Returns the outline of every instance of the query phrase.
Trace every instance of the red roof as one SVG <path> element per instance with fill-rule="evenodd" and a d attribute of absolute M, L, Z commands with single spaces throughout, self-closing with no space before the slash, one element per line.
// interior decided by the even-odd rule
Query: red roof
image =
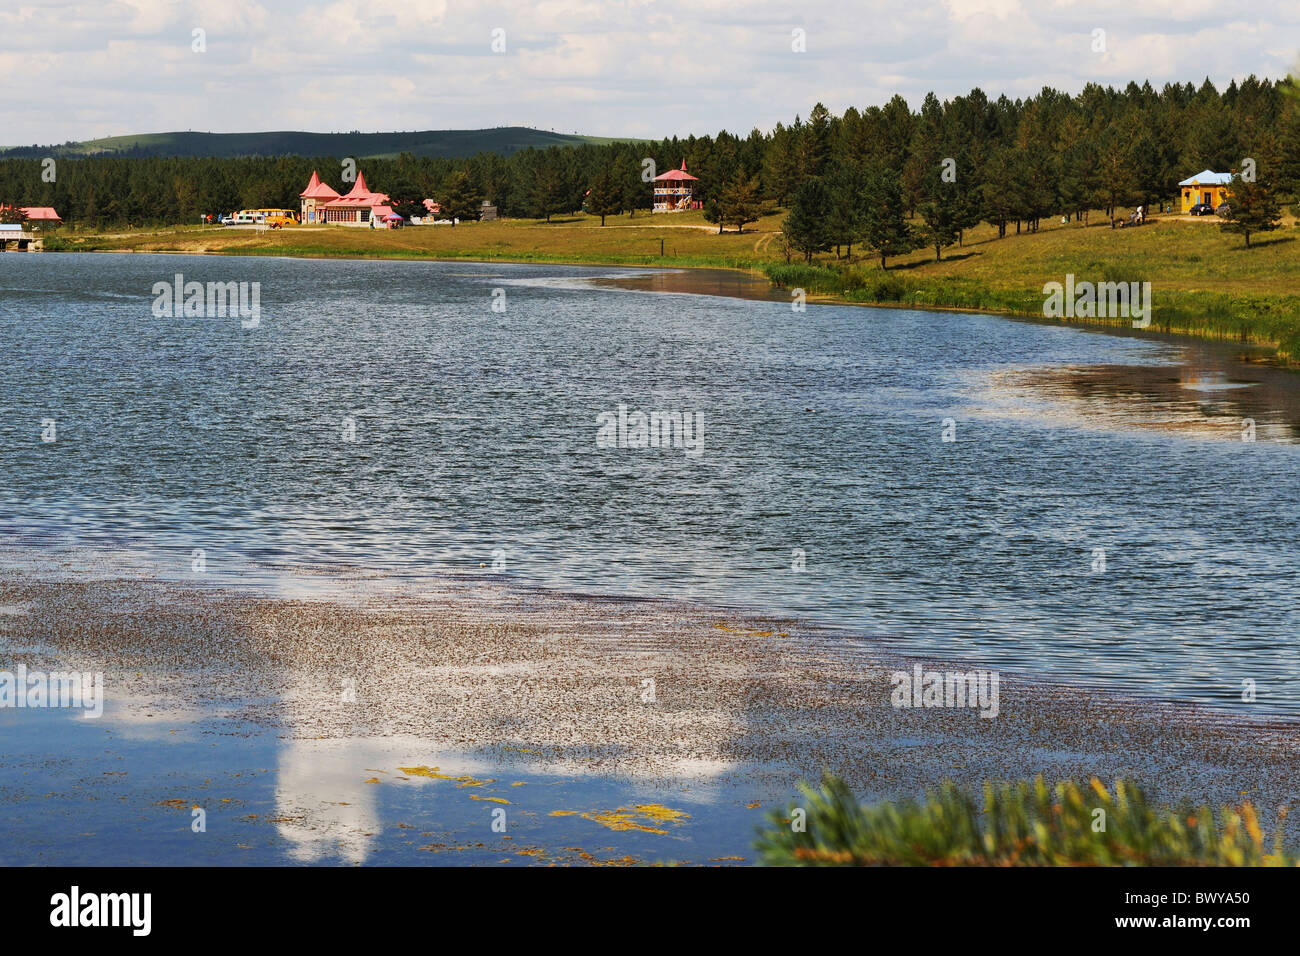
<path fill-rule="evenodd" d="M 340 195 L 328 185 L 324 183 L 319 179 L 317 171 L 313 170 L 312 176 L 306 188 L 300 195 L 301 198 L 336 199 Z"/>
<path fill-rule="evenodd" d="M 0 204 L 0 210 L 17 208 L 24 216 L 27 220 L 42 221 L 56 221 L 61 222 L 62 220 L 52 207 L 16 207 Z"/>
<path fill-rule="evenodd" d="M 698 180 L 698 177 L 691 175 L 686 172 L 686 161 L 683 159 L 680 169 L 671 170 L 655 177 L 655 181 L 670 180 Z"/>
<path fill-rule="evenodd" d="M 345 198 L 358 198 L 362 196 L 369 196 L 370 192 L 365 182 L 363 173 L 358 171 L 358 176 L 352 188 Z"/>
<path fill-rule="evenodd" d="M 341 207 L 380 206 L 390 201 L 390 197 L 386 194 L 371 192 L 366 185 L 363 174 L 358 172 L 357 180 L 348 194 L 337 198 L 325 205 L 337 208 Z"/>

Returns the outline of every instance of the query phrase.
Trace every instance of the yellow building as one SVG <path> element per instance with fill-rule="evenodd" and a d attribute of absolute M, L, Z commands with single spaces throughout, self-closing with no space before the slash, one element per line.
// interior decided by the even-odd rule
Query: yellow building
<path fill-rule="evenodd" d="M 1194 205 L 1205 203 L 1216 209 L 1226 200 L 1232 174 L 1205 170 L 1180 182 L 1181 200 L 1181 212 L 1186 215 Z"/>

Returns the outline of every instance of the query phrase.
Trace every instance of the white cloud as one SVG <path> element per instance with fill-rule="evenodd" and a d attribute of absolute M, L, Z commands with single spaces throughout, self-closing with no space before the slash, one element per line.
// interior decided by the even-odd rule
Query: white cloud
<path fill-rule="evenodd" d="M 951 12 L 954 19 L 960 22 L 990 18 L 1004 20 L 1016 15 L 1023 15 L 1024 11 L 1018 0 L 945 0 L 945 4 Z"/>
<path fill-rule="evenodd" d="M 1076 91 L 1088 82 L 1197 82 L 1207 75 L 1220 86 L 1251 73 L 1277 78 L 1294 64 L 1300 49 L 1300 5 L 1291 0 L 1255 0 L 1246 8 L 1213 0 L 922 0 L 902 5 L 893 0 L 815 0 L 795 5 L 779 0 L 551 0 L 261 0 L 52 0 L 0 7 L 0 138 L 6 144 L 53 142 L 122 133 L 197 128 L 225 131 L 295 128 L 373 130 L 524 125 L 609 135 L 682 135 L 767 128 L 823 101 L 834 111 L 877 104 L 900 92 L 914 107 L 930 89 L 947 98 L 978 86 L 991 96 L 1035 94 L 1044 84 Z M 206 29 L 208 52 L 191 52 L 191 29 Z M 807 53 L 790 50 L 793 28 L 807 31 Z M 1107 30 L 1106 53 L 1091 52 L 1092 30 Z M 491 52 L 494 28 L 506 30 L 507 52 Z"/>

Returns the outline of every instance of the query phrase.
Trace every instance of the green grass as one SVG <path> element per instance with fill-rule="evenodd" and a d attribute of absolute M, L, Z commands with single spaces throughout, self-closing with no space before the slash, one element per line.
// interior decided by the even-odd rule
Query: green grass
<path fill-rule="evenodd" d="M 600 227 L 599 218 L 582 214 L 554 217 L 550 224 L 540 220 L 503 220 L 447 226 L 414 226 L 399 230 L 374 230 L 339 227 L 291 227 L 258 235 L 253 231 L 194 226 L 102 232 L 61 231 L 46 248 L 68 251 L 208 252 L 227 254 L 284 255 L 310 257 L 411 258 L 533 262 L 694 266 L 742 269 L 758 268 L 769 260 L 760 248 L 772 240 L 775 228 L 720 235 L 698 212 L 666 216 L 645 213 L 608 217 L 606 226 Z"/>
<path fill-rule="evenodd" d="M 985 784 L 982 802 L 950 782 L 921 800 L 864 806 L 857 801 L 844 783 L 828 775 L 819 789 L 803 785 L 805 818 L 802 833 L 795 828 L 796 810 L 772 812 L 757 844 L 765 865 L 830 866 L 895 865 L 934 866 L 1294 866 L 1297 861 L 1282 850 L 1282 828 L 1286 813 L 1281 811 L 1271 847 L 1267 847 L 1254 807 L 1248 803 L 1214 812 L 1209 807 L 1161 809 L 1153 805 L 1133 782 L 1119 781 L 1109 790 L 1094 778 L 1086 787 L 1067 781 L 1050 786 L 1042 778 L 1001 785 Z"/>

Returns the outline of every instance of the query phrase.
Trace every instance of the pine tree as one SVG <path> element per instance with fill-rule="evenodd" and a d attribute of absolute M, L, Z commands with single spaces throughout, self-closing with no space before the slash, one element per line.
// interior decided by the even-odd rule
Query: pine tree
<path fill-rule="evenodd" d="M 992 153 L 985 165 L 981 189 L 985 214 L 989 222 L 997 226 L 999 239 L 1005 237 L 1008 222 L 1018 215 L 1019 205 L 1017 194 L 1019 187 L 1017 176 L 1015 151 L 1009 148 L 1001 148 Z"/>
<path fill-rule="evenodd" d="M 847 247 L 847 255 L 851 260 L 853 244 L 860 240 L 866 227 L 866 198 L 869 182 L 867 171 L 863 164 L 850 160 L 836 163 L 827 178 L 831 204 L 828 228 L 838 259 L 840 246 Z"/>
<path fill-rule="evenodd" d="M 1251 233 L 1274 231 L 1280 226 L 1280 208 L 1278 200 L 1263 175 L 1257 174 L 1254 182 L 1246 182 L 1239 171 L 1234 173 L 1229 188 L 1227 201 L 1230 209 L 1228 220 L 1222 227 L 1226 231 L 1244 235 L 1246 248 L 1250 247 Z"/>
<path fill-rule="evenodd" d="M 830 210 L 830 196 L 825 184 L 819 177 L 806 181 L 796 192 L 785 220 L 782 231 L 790 246 L 804 254 L 806 262 L 811 263 L 813 255 L 830 247 L 831 239 L 827 226 Z"/>
<path fill-rule="evenodd" d="M 1098 158 L 1096 146 L 1086 127 L 1078 116 L 1070 115 L 1063 124 L 1057 148 L 1060 158 L 1057 191 L 1061 206 L 1061 211 L 1086 220 L 1087 211 L 1098 191 Z"/>
<path fill-rule="evenodd" d="M 962 244 L 964 231 L 975 228 L 985 219 L 985 208 L 983 200 L 982 175 L 982 164 L 978 163 L 967 150 L 957 150 L 957 188 L 954 203 L 954 224 L 957 230 L 958 245 Z"/>
<path fill-rule="evenodd" d="M 553 164 L 547 163 L 536 173 L 529 195 L 529 206 L 533 215 L 549 223 L 552 215 L 564 212 L 568 196 L 568 188 L 559 170 Z"/>
<path fill-rule="evenodd" d="M 459 220 L 477 220 L 480 214 L 482 197 L 467 172 L 460 170 L 451 174 L 444 184 L 441 198 L 442 214 L 453 221 L 453 225 Z"/>
<path fill-rule="evenodd" d="M 918 209 L 926 223 L 921 235 L 927 244 L 935 249 L 936 261 L 941 260 L 941 249 L 957 242 L 959 229 L 958 224 L 958 195 L 955 183 L 940 183 L 930 189 L 930 196 Z"/>
<path fill-rule="evenodd" d="M 863 240 L 880 258 L 881 269 L 887 268 L 887 257 L 902 255 L 911 251 L 916 247 L 912 230 L 906 220 L 904 203 L 897 177 L 886 168 L 873 176 L 868 188 L 864 235 Z"/>
<path fill-rule="evenodd" d="M 642 179 L 643 167 L 642 158 L 634 152 L 629 150 L 622 155 L 614 165 L 621 192 L 621 206 L 629 212 L 630 217 L 634 217 L 638 209 L 650 209 L 653 204 L 653 183 Z"/>
<path fill-rule="evenodd" d="M 1136 178 L 1131 151 L 1113 132 L 1103 144 L 1100 151 L 1099 178 L 1099 195 L 1104 201 L 1108 219 L 1114 219 L 1116 207 L 1126 202 L 1134 196 L 1137 190 Z"/>
<path fill-rule="evenodd" d="M 717 200 L 719 233 L 725 224 L 735 224 L 738 233 L 742 233 L 744 225 L 758 220 L 762 212 L 758 183 L 756 179 L 744 177 L 742 173 L 737 173 L 723 190 Z"/>
<path fill-rule="evenodd" d="M 1292 195 L 1297 201 L 1292 207 L 1292 212 L 1300 215 L 1300 87 L 1297 80 L 1293 77 L 1283 82 L 1282 90 L 1284 95 L 1277 124 L 1279 141 L 1281 145 L 1279 157 L 1279 169 L 1275 182 L 1279 189 Z"/>
<path fill-rule="evenodd" d="M 703 217 L 706 222 L 718 224 L 718 235 L 723 234 L 723 212 L 721 204 L 718 198 L 710 198 L 703 203 Z"/>
<path fill-rule="evenodd" d="M 587 200 L 588 211 L 592 214 L 600 216 L 602 228 L 607 215 L 618 215 L 622 210 L 622 195 L 612 167 L 606 166 L 601 171 L 591 185 Z"/>
<path fill-rule="evenodd" d="M 766 196 L 775 200 L 779 206 L 786 206 L 792 194 L 798 185 L 798 163 L 793 146 L 794 137 L 790 130 L 778 123 L 773 133 L 764 155 L 762 177 Z"/>
<path fill-rule="evenodd" d="M 1149 132 L 1138 138 L 1134 148 L 1134 174 L 1137 196 L 1146 207 L 1150 208 L 1152 201 L 1169 193 L 1172 184 L 1180 178 L 1174 175 L 1175 167 L 1170 146 L 1161 136 Z"/>
<path fill-rule="evenodd" d="M 827 170 L 831 151 L 832 122 L 829 112 L 825 106 L 819 101 L 810 113 L 807 125 L 803 127 L 800 144 L 800 165 L 803 176 L 809 178 L 821 177 Z"/>
<path fill-rule="evenodd" d="M 878 129 L 880 149 L 889 168 L 896 173 L 901 172 L 909 158 L 915 120 L 905 99 L 900 95 L 895 94 L 879 112 Z"/>

